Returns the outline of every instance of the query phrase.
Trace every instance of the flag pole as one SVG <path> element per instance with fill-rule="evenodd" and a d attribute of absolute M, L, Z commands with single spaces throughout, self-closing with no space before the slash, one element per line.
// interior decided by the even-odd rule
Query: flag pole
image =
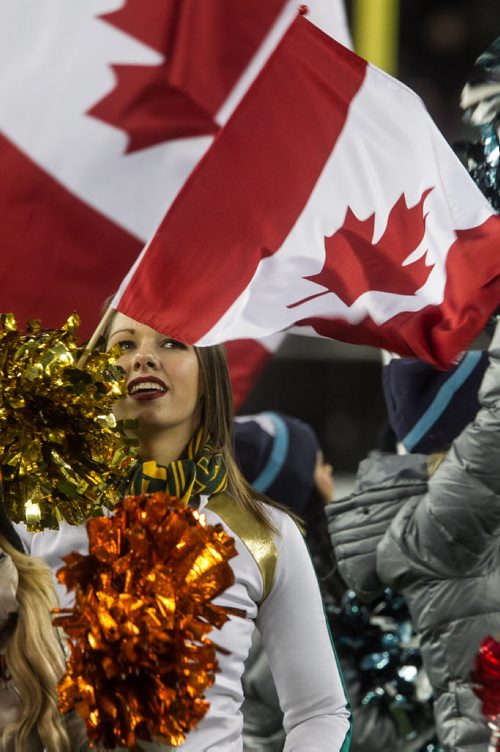
<path fill-rule="evenodd" d="M 399 13 L 399 0 L 359 0 L 355 0 L 353 7 L 353 23 L 355 50 L 359 55 L 394 76 L 397 75 L 398 59 Z"/>
<path fill-rule="evenodd" d="M 116 311 L 110 304 L 105 311 L 99 323 L 87 344 L 82 354 L 76 364 L 78 368 L 82 369 L 87 361 L 91 353 L 95 347 L 99 339 L 104 333 L 113 316 Z"/>

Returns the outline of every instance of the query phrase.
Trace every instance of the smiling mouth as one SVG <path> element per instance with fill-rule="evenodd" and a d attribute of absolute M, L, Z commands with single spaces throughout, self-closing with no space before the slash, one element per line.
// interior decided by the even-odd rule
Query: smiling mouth
<path fill-rule="evenodd" d="M 156 380 L 151 380 L 146 379 L 142 380 L 134 380 L 128 387 L 128 394 L 135 399 L 154 399 L 160 397 L 166 393 L 168 389 L 164 384 Z"/>

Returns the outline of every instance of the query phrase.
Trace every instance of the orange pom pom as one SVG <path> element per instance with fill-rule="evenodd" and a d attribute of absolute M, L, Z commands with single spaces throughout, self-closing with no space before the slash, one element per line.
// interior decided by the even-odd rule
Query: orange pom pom
<path fill-rule="evenodd" d="M 215 644 L 207 637 L 212 627 L 220 628 L 232 614 L 244 616 L 244 612 L 215 605 L 212 600 L 234 582 L 234 575 L 228 562 L 236 553 L 233 539 L 225 533 L 221 525 L 206 525 L 204 518 L 175 498 L 159 493 L 125 498 L 118 503 L 113 517 L 90 519 L 87 524 L 89 539 L 89 556 L 72 553 L 64 559 L 66 565 L 58 573 L 59 580 L 76 593 L 75 608 L 59 612 L 56 622 L 69 635 L 71 653 L 66 674 L 59 686 L 60 710 L 66 712 L 75 708 L 85 720 L 90 741 L 113 749 L 117 745 L 133 747 L 138 740 L 157 741 L 172 746 L 179 746 L 209 709 L 203 693 L 213 684 L 218 667 Z"/>

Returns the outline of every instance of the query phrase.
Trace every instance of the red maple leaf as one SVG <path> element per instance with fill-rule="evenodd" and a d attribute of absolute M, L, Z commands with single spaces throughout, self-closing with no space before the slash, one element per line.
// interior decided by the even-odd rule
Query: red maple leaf
<path fill-rule="evenodd" d="M 320 273 L 304 278 L 323 286 L 325 290 L 288 306 L 292 308 L 320 296 L 333 292 L 347 305 L 351 306 L 366 291 L 378 291 L 410 296 L 423 286 L 432 269 L 425 264 L 425 253 L 417 260 L 403 267 L 403 262 L 424 238 L 426 216 L 423 212 L 423 205 L 432 188 L 424 191 L 417 205 L 408 208 L 403 193 L 390 211 L 384 233 L 376 245 L 372 242 L 376 215 L 371 215 L 365 220 L 359 220 L 349 207 L 343 225 L 333 236 L 325 238 L 326 261 Z"/>
<path fill-rule="evenodd" d="M 87 113 L 125 131 L 128 136 L 128 153 L 174 138 L 213 134 L 219 129 L 214 117 L 249 62 L 287 0 L 267 0 L 263 4 L 252 0 L 180 0 L 128 0 L 121 9 L 100 17 L 164 55 L 166 61 L 159 65 L 112 65 L 117 80 L 114 89 Z"/>
<path fill-rule="evenodd" d="M 168 66 L 164 64 L 159 66 L 112 65 L 117 82 L 111 93 L 90 110 L 89 114 L 125 131 L 128 135 L 126 153 L 131 153 L 171 139 L 213 134 L 218 130 L 218 126 L 211 115 L 189 97 L 187 93 L 167 83 Z"/>

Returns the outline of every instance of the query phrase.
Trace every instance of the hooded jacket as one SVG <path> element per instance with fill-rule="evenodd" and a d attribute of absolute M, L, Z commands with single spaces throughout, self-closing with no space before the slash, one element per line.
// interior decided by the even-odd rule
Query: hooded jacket
<path fill-rule="evenodd" d="M 329 529 L 341 574 L 350 587 L 365 600 L 374 599 L 385 585 L 399 591 L 406 598 L 415 628 L 420 637 L 423 662 L 434 691 L 436 728 L 441 742 L 455 752 L 487 752 L 489 732 L 470 682 L 470 672 L 481 641 L 489 634 L 500 635 L 500 330 L 498 326 L 490 348 L 490 365 L 483 380 L 479 395 L 481 407 L 475 419 L 453 443 L 443 462 L 432 477 L 428 477 L 426 457 L 422 455 L 386 456 L 366 459 L 361 463 L 352 496 L 328 507 Z"/>

